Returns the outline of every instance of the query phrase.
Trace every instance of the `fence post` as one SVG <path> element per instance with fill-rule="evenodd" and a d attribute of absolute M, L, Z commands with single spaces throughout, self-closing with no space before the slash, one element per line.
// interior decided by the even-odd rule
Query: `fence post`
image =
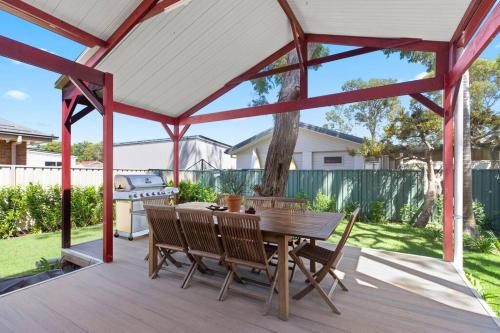
<path fill-rule="evenodd" d="M 10 172 L 9 179 L 10 186 L 15 187 L 17 183 L 16 176 L 16 167 L 15 165 L 11 165 L 10 168 Z"/>

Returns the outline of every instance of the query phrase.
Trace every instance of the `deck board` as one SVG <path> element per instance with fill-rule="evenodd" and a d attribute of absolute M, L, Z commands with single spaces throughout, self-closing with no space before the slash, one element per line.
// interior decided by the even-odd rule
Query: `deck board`
<path fill-rule="evenodd" d="M 300 301 L 291 301 L 291 315 L 287 322 L 281 321 L 274 315 L 262 316 L 263 303 L 231 291 L 224 302 L 217 302 L 217 289 L 195 280 L 190 288 L 183 290 L 179 288 L 181 280 L 178 276 L 167 271 L 161 271 L 158 279 L 150 280 L 147 276 L 147 264 L 143 259 L 147 249 L 147 239 L 129 240 L 115 239 L 115 259 L 114 263 L 96 265 L 35 286 L 0 297 L 0 325 L 2 332 L 225 332 L 233 331 L 242 332 L 404 332 L 498 332 L 498 328 L 478 302 L 451 265 L 436 259 L 369 249 L 346 248 L 346 254 L 340 266 L 340 275 L 345 274 L 345 280 L 351 291 L 347 293 L 339 289 L 335 291 L 334 299 L 342 314 L 334 315 L 314 291 Z M 303 285 L 303 277 L 298 271 L 291 286 L 292 293 L 298 291 Z M 95 250 L 91 246 L 99 247 L 99 241 L 82 247 L 89 253 Z M 222 277 L 214 276 L 213 281 L 219 281 Z M 259 289 L 250 285 L 244 288 Z"/>

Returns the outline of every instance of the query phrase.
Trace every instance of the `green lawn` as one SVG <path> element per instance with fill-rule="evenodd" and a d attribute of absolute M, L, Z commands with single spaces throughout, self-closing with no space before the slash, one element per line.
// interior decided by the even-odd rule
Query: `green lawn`
<path fill-rule="evenodd" d="M 387 224 L 375 224 L 356 222 L 351 234 L 348 244 L 352 246 L 370 248 L 393 251 L 439 258 L 442 258 L 442 244 L 440 239 L 430 239 L 428 230 L 424 230 L 412 227 L 402 224 L 391 223 Z M 495 312 L 500 315 L 500 277 L 500 254 L 488 254 L 465 251 L 464 256 L 464 269 L 467 274 L 470 274 L 479 281 L 486 299 Z M 331 237 L 330 241 L 337 243 L 345 227 L 345 222 L 336 229 L 335 235 Z"/>
<path fill-rule="evenodd" d="M 26 274 L 32 272 L 35 266 L 35 262 L 42 257 L 47 258 L 51 258 L 60 257 L 61 253 L 61 232 L 48 233 L 29 235 L 2 240 L 0 240 L 0 278 Z M 72 229 L 72 243 L 76 244 L 92 240 L 98 239 L 102 237 L 102 224 L 89 227 Z"/>

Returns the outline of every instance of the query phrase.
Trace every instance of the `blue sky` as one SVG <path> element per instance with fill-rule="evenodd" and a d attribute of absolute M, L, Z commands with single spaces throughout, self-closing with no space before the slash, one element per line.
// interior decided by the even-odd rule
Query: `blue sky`
<path fill-rule="evenodd" d="M 61 111 L 60 100 L 60 91 L 53 87 L 58 74 L 50 72 L 0 57 L 0 117 L 19 123 L 34 129 L 60 136 Z M 362 56 L 325 64 L 317 71 L 309 71 L 309 95 L 316 96 L 339 91 L 342 84 L 349 79 L 391 78 L 404 81 L 413 79 L 425 71 L 423 66 L 402 61 L 395 55 L 388 58 L 380 52 L 376 52 Z M 0 10 L 0 34 L 69 59 L 75 59 L 85 47 L 79 44 L 8 14 Z M 272 116 L 257 117 L 196 125 L 191 126 L 187 135 L 200 134 L 230 144 L 234 144 L 272 126 Z M 120 115 L 115 115 L 114 142 L 162 138 L 167 136 L 163 128 L 157 123 Z M 218 100 L 205 107 L 200 113 L 219 111 L 246 106 L 255 97 L 249 82 L 239 86 Z M 101 117 L 94 111 L 72 128 L 73 142 L 88 141 L 97 142 L 102 140 Z M 302 121 L 321 126 L 325 123 L 325 113 L 331 108 L 320 108 L 303 111 L 300 116 Z M 483 53 L 482 57 L 495 59 L 500 50 L 500 37 L 498 36 Z M 367 131 L 355 125 L 352 132 L 359 136 L 367 136 Z M 331 47 L 330 54 L 348 49 L 343 47 Z"/>

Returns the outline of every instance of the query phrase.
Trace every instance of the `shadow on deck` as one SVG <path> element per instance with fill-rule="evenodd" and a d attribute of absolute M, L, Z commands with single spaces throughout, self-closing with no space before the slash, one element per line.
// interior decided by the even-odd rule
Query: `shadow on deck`
<path fill-rule="evenodd" d="M 147 239 L 129 240 L 115 239 L 115 261 L 110 264 L 97 264 L 68 275 L 10 294 L 0 298 L 0 331 L 99 332 L 330 332 L 336 331 L 363 332 L 441 332 L 446 331 L 469 332 L 498 332 L 498 328 L 452 266 L 437 259 L 369 249 L 347 248 L 339 271 L 351 291 L 335 290 L 334 299 L 342 314 L 334 315 L 314 291 L 300 301 L 291 300 L 291 314 L 288 322 L 282 321 L 272 314 L 263 317 L 264 303 L 231 291 L 224 302 L 217 301 L 218 289 L 195 280 L 187 290 L 180 289 L 181 277 L 168 271 L 161 271 L 157 279 L 151 281 L 147 275 L 147 263 L 143 260 L 147 250 Z M 88 255 L 100 255 L 102 244 L 99 240 L 74 246 L 72 250 L 81 251 Z M 304 277 L 297 271 L 290 289 L 293 294 L 304 285 Z"/>

